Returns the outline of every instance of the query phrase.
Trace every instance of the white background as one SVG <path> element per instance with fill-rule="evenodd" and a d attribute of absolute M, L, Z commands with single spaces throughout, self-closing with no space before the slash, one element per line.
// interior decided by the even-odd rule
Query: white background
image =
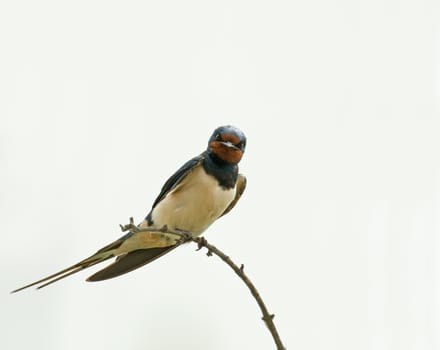
<path fill-rule="evenodd" d="M 0 325 L 2 349 L 274 349 L 273 341 L 260 318 L 260 311 L 240 280 L 219 259 L 207 257 L 190 244 L 148 266 L 117 279 L 99 283 L 83 282 L 93 271 L 84 272 L 38 292 L 31 290 L 10 296 L 9 291 L 80 260 L 121 235 L 118 226 L 132 216 L 138 221 L 145 216 L 165 180 L 187 159 L 202 152 L 214 127 L 224 124 L 235 124 L 247 134 L 249 144 L 240 169 L 248 177 L 248 188 L 235 210 L 209 228 L 206 237 L 245 267 L 272 312 L 287 349 L 364 349 L 423 350 L 440 349 L 440 130 L 439 111 L 440 51 L 438 3 L 423 1 L 92 1 L 42 1 L 3 1 L 0 6 L 0 196 L 1 265 Z"/>

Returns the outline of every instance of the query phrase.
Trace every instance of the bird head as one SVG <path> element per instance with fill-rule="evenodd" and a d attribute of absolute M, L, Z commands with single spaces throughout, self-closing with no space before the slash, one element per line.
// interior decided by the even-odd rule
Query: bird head
<path fill-rule="evenodd" d="M 208 153 L 214 158 L 226 163 L 237 164 L 241 159 L 245 150 L 246 144 L 246 138 L 243 132 L 237 128 L 233 126 L 228 125 L 216 128 L 209 140 L 208 145 Z"/>

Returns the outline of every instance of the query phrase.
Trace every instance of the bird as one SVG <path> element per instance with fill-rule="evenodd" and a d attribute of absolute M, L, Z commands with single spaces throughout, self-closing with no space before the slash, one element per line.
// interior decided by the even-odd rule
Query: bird
<path fill-rule="evenodd" d="M 238 165 L 245 151 L 247 138 L 242 131 L 236 127 L 229 125 L 225 125 L 216 128 L 209 139 L 207 148 L 199 155 L 194 157 L 182 165 L 165 183 L 147 215 L 137 226 L 141 231 L 133 230 L 111 243 L 100 249 L 94 254 L 71 266 L 46 277 L 16 289 L 10 293 L 15 293 L 33 286 L 40 289 L 87 268 L 112 258 L 116 258 L 114 262 L 90 276 L 86 280 L 92 282 L 105 280 L 125 274 L 145 265 L 170 252 L 179 245 L 180 236 L 170 234 L 144 231 L 148 229 L 156 230 L 165 228 L 189 232 L 195 237 L 200 236 L 212 223 L 232 210 L 244 192 L 247 181 L 245 176 L 239 173 Z"/>

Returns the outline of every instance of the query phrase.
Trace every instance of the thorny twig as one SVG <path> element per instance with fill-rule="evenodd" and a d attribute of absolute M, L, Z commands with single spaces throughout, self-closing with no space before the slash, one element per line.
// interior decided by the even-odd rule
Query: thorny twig
<path fill-rule="evenodd" d="M 209 244 L 204 237 L 194 237 L 190 232 L 181 230 L 175 230 L 169 229 L 165 226 L 160 229 L 141 229 L 135 225 L 132 216 L 130 219 L 130 223 L 126 225 L 120 225 L 122 231 L 143 232 L 160 233 L 173 234 L 179 236 L 181 240 L 176 244 L 181 244 L 192 241 L 197 244 L 199 250 L 203 248 L 207 248 L 207 256 L 216 255 L 234 270 L 234 271 L 246 285 L 255 299 L 263 314 L 262 320 L 264 321 L 270 332 L 276 344 L 278 350 L 285 350 L 277 330 L 273 321 L 275 315 L 269 313 L 258 291 L 254 285 L 244 272 L 244 265 L 237 266 L 229 257 L 213 245 Z"/>

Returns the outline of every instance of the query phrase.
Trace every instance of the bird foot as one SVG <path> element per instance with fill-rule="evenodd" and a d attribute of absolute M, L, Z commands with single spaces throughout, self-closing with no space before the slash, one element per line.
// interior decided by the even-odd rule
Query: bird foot
<path fill-rule="evenodd" d="M 207 252 L 206 255 L 208 256 L 212 256 L 213 254 L 211 250 L 209 249 L 207 240 L 203 237 L 198 237 L 193 240 L 197 243 L 198 249 L 197 247 L 197 251 L 198 251 L 204 247 L 207 248 Z"/>

